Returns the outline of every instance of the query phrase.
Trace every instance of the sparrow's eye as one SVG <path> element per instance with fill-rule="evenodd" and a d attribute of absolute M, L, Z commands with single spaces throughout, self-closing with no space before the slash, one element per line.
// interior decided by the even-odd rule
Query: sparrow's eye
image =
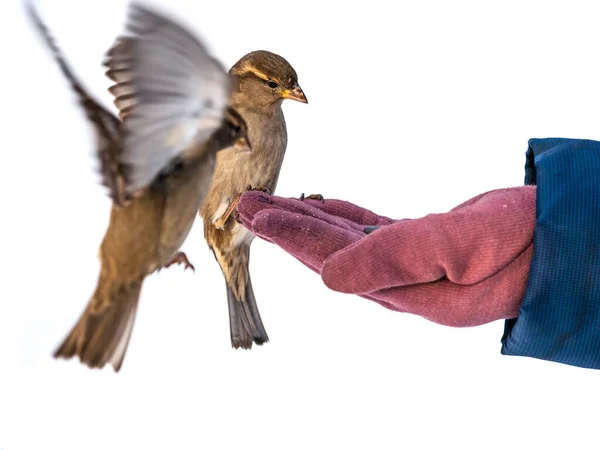
<path fill-rule="evenodd" d="M 269 87 L 273 89 L 277 88 L 278 86 L 279 85 L 275 82 L 271 80 L 269 80 L 266 82 Z"/>
<path fill-rule="evenodd" d="M 231 122 L 228 122 L 229 129 L 236 133 L 238 133 L 241 131 L 241 127 L 238 125 Z"/>

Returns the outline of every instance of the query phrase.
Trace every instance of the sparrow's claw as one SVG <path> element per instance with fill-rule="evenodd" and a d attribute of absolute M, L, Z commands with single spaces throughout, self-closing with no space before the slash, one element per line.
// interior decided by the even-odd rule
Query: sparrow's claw
<path fill-rule="evenodd" d="M 252 185 L 248 185 L 246 190 L 249 191 L 261 191 L 268 194 L 269 195 L 271 195 L 271 193 L 270 189 L 263 185 L 252 187 Z"/>
<path fill-rule="evenodd" d="M 174 264 L 183 264 L 184 266 L 184 270 L 187 270 L 189 268 L 194 272 L 195 272 L 195 268 L 194 267 L 189 261 L 185 253 L 183 252 L 177 252 L 170 261 L 166 264 L 158 268 L 158 272 L 159 271 L 163 268 L 167 268 Z"/>
<path fill-rule="evenodd" d="M 303 201 L 307 199 L 320 201 L 323 203 L 325 202 L 324 197 L 320 194 L 312 194 L 308 196 L 305 196 L 305 194 L 303 192 L 300 197 L 300 200 Z"/>

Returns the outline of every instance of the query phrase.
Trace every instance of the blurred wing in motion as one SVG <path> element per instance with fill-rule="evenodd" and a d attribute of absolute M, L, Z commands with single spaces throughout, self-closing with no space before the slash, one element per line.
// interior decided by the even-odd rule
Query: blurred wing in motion
<path fill-rule="evenodd" d="M 131 49 L 134 42 L 134 38 L 123 36 L 119 36 L 114 43 L 105 56 L 103 65 L 108 68 L 105 73 L 107 77 L 116 83 L 108 89 L 114 98 L 113 103 L 118 110 L 119 118 L 124 120 L 135 104 L 135 97 L 130 83 L 126 82 L 131 79 L 130 58 Z"/>
<path fill-rule="evenodd" d="M 119 162 L 119 156 L 121 145 L 121 130 L 122 124 L 114 115 L 99 104 L 91 97 L 68 65 L 62 52 L 55 42 L 47 27 L 41 19 L 32 5 L 28 1 L 25 5 L 29 17 L 46 43 L 63 74 L 69 82 L 88 118 L 94 127 L 96 142 L 96 155 L 100 162 L 100 169 L 102 184 L 108 188 L 110 196 L 113 202 L 120 205 L 124 202 L 123 191 L 125 180 L 125 172 Z"/>
<path fill-rule="evenodd" d="M 125 133 L 121 162 L 128 166 L 128 192 L 134 192 L 150 184 L 160 172 L 168 171 L 175 162 L 186 156 L 185 152 L 193 142 L 205 142 L 221 124 L 231 91 L 229 76 L 225 70 L 209 53 L 205 46 L 191 33 L 180 25 L 145 6 L 134 3 L 129 8 L 126 29 L 133 36 L 119 39 L 110 51 L 106 63 L 109 67 L 107 74 L 117 82 L 111 91 L 116 98 L 115 102 L 124 119 Z"/>

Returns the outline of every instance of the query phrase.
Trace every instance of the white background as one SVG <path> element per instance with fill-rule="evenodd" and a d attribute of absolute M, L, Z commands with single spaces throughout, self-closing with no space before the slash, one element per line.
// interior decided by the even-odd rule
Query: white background
<path fill-rule="evenodd" d="M 97 250 L 107 224 L 110 203 L 96 173 L 91 130 L 58 69 L 25 18 L 19 0 L 0 5 L 2 131 L 0 313 L 0 449 L 160 449 L 427 448 L 597 448 L 597 406 L 600 401 L 600 372 L 500 354 L 501 321 L 470 329 L 445 328 L 418 317 L 392 312 L 358 297 L 337 294 L 327 289 L 316 275 L 274 245 L 254 240 L 251 267 L 254 287 L 271 343 L 248 352 L 230 349 L 225 288 L 220 270 L 203 239 L 198 220 L 183 248 L 197 268 L 196 274 L 178 267 L 150 276 L 145 283 L 131 344 L 121 373 L 89 370 L 77 362 L 55 361 L 49 356 L 82 311 L 95 286 L 98 269 Z M 284 103 L 290 141 L 277 193 L 286 197 L 319 192 L 326 197 L 346 199 L 391 217 L 415 217 L 445 211 L 482 191 L 523 184 L 526 143 L 530 137 L 600 138 L 600 24 L 592 2 L 471 1 L 370 2 L 172 1 L 161 5 L 194 27 L 228 68 L 250 50 L 267 49 L 285 56 L 295 67 L 310 104 Z M 106 105 L 112 105 L 100 61 L 124 23 L 125 1 L 38 0 L 39 10 L 82 81 Z"/>

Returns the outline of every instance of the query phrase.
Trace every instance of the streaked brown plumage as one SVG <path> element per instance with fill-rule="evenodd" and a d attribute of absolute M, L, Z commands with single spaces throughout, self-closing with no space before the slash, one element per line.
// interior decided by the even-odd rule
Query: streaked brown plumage
<path fill-rule="evenodd" d="M 260 345 L 268 341 L 268 336 L 262 322 L 256 302 L 249 273 L 250 244 L 254 236 L 235 221 L 232 214 L 238 195 L 249 187 L 275 191 L 287 144 L 287 134 L 285 121 L 281 106 L 283 99 L 287 98 L 307 103 L 306 97 L 298 84 L 297 74 L 290 64 L 281 56 L 265 51 L 255 51 L 244 56 L 229 70 L 234 79 L 234 89 L 230 103 L 246 121 L 248 128 L 248 136 L 253 146 L 252 154 L 240 154 L 228 149 L 218 153 L 215 172 L 209 191 L 200 211 L 203 220 L 205 238 L 221 268 L 226 282 L 230 322 L 231 343 L 234 348 L 251 348 L 254 343 Z"/>
<path fill-rule="evenodd" d="M 28 11 L 38 29 L 43 35 L 95 128 L 104 184 L 109 187 L 114 202 L 107 231 L 100 248 L 101 269 L 96 289 L 85 310 L 74 327 L 55 352 L 54 357 L 70 358 L 76 356 L 87 366 L 100 368 L 109 362 L 118 372 L 123 362 L 133 327 L 141 289 L 146 276 L 178 257 L 178 250 L 187 236 L 206 193 L 214 170 L 216 151 L 235 144 L 236 151 L 249 151 L 245 122 L 235 110 L 227 106 L 231 90 L 229 76 L 192 35 L 173 21 L 147 8 L 133 4 L 128 15 L 128 30 L 136 33 L 128 50 L 119 55 L 118 62 L 122 79 L 112 91 L 118 96 L 125 92 L 135 105 L 122 114 L 122 122 L 95 102 L 73 75 L 45 27 L 31 6 Z M 179 46 L 177 54 L 173 54 L 173 45 Z"/>

